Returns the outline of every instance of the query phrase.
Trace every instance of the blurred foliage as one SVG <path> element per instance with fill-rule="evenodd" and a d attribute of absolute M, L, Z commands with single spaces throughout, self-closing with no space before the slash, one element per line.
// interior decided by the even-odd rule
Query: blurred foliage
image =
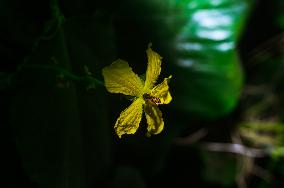
<path fill-rule="evenodd" d="M 4 99 L 0 104 L 8 111 L 3 115 L 4 137 L 16 151 L 4 150 L 11 158 L 9 162 L 13 163 L 17 155 L 20 159 L 19 165 L 25 169 L 16 173 L 8 184 L 25 186 L 23 182 L 14 180 L 19 176 L 27 178 L 26 183 L 35 187 L 73 188 L 96 187 L 172 187 L 185 185 L 199 187 L 243 187 L 250 184 L 249 177 L 258 176 L 257 180 L 251 179 L 252 187 L 282 187 L 284 182 L 277 182 L 284 178 L 283 159 L 283 83 L 283 4 L 282 0 L 266 1 L 226 0 L 105 0 L 61 1 L 51 0 L 42 2 L 36 1 L 5 0 L 0 3 L 0 52 L 1 56 L 0 89 Z M 158 136 L 145 138 L 145 125 L 136 134 L 122 139 L 117 138 L 113 130 L 114 123 L 121 110 L 129 105 L 115 96 L 109 95 L 102 86 L 101 69 L 118 58 L 127 59 L 136 73 L 145 73 L 146 51 L 148 42 L 153 42 L 153 47 L 163 58 L 163 77 L 172 74 L 171 89 L 173 96 L 173 103 L 165 108 L 165 130 Z M 198 142 L 207 143 L 213 141 L 243 144 L 243 149 L 233 154 L 215 153 Z M 180 144 L 177 139 L 204 127 L 206 136 L 202 135 L 187 144 Z M 248 153 L 254 149 L 259 149 L 265 154 L 265 158 L 259 162 L 256 157 Z M 267 15 L 255 13 L 251 16 L 251 11 L 267 10 Z M 237 44 L 240 40 L 241 44 L 237 52 Z"/>
<path fill-rule="evenodd" d="M 150 40 L 158 49 L 165 61 L 164 69 L 173 75 L 173 84 L 172 90 L 174 98 L 173 103 L 174 108 L 188 113 L 188 112 L 202 117 L 211 118 L 226 114 L 234 107 L 241 91 L 242 81 L 242 74 L 235 49 L 237 41 L 246 17 L 247 9 L 248 5 L 246 1 L 233 1 L 229 0 L 215 1 L 206 0 L 202 1 L 188 0 L 185 1 L 159 0 L 154 1 L 148 0 L 129 1 L 125 0 L 119 11 L 117 24 L 118 28 L 117 36 L 118 40 L 118 48 L 120 56 L 131 56 L 132 62 L 136 62 L 142 64 L 143 56 L 138 53 L 143 50 Z M 143 46 L 134 45 L 133 41 Z"/>
<path fill-rule="evenodd" d="M 276 16 L 274 20 L 275 20 L 277 26 L 283 29 L 284 29 L 284 15 L 283 11 L 284 7 L 284 2 L 279 0 L 276 0 L 275 3 L 276 8 L 277 6 L 276 11 Z"/>
<path fill-rule="evenodd" d="M 230 155 L 224 155 L 224 153 L 217 153 L 205 151 L 204 150 L 202 154 L 205 167 L 203 170 L 203 174 L 202 175 L 205 180 L 205 181 L 220 185 L 220 186 L 227 187 L 233 186 L 235 184 L 235 180 L 237 171 L 237 166 L 236 159 L 233 155 L 229 156 Z"/>

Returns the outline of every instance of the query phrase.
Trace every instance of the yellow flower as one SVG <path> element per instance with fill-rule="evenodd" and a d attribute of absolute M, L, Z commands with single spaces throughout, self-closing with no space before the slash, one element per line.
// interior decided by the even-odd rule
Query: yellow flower
<path fill-rule="evenodd" d="M 138 128 L 142 118 L 143 108 L 145 113 L 148 125 L 147 130 L 147 135 L 156 134 L 160 133 L 163 129 L 164 123 L 162 116 L 162 112 L 159 110 L 158 105 L 163 104 L 168 104 L 172 99 L 169 89 L 168 83 L 171 77 L 165 78 L 163 82 L 155 86 L 156 81 L 161 71 L 161 61 L 162 57 L 157 53 L 151 49 L 151 43 L 146 51 L 148 59 L 148 64 L 147 68 L 145 81 L 141 79 L 138 75 L 133 72 L 131 68 L 126 61 L 119 59 L 115 61 L 109 66 L 105 67 L 102 72 L 104 77 L 106 89 L 112 93 L 121 93 L 125 95 L 129 95 L 134 97 L 132 104 L 121 113 L 115 124 L 114 128 L 120 139 L 123 134 L 134 134 Z"/>

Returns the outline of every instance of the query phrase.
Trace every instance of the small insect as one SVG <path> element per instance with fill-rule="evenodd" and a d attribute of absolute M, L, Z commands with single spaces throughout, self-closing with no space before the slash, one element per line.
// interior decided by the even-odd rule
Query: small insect
<path fill-rule="evenodd" d="M 161 103 L 161 100 L 158 98 L 153 96 L 148 93 L 145 93 L 143 96 L 144 100 L 149 101 L 152 103 L 156 104 L 156 105 Z"/>

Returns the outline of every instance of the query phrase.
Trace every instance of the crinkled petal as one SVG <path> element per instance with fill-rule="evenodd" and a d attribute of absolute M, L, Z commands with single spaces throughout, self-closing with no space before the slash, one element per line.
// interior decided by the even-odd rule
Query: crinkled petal
<path fill-rule="evenodd" d="M 151 91 L 151 95 L 160 99 L 160 104 L 169 104 L 171 102 L 172 98 L 172 97 L 169 91 L 169 85 L 168 87 L 169 80 L 170 80 L 172 76 L 167 77 L 169 78 L 165 78 L 163 82 L 154 87 Z"/>
<path fill-rule="evenodd" d="M 112 93 L 121 93 L 127 95 L 136 96 L 140 96 L 142 91 L 143 91 L 143 85 L 141 79 L 133 72 L 131 68 L 126 61 L 119 59 L 118 59 L 109 66 L 103 68 L 102 73 L 104 77 L 105 85 L 107 90 Z"/>
<path fill-rule="evenodd" d="M 148 64 L 146 74 L 145 86 L 143 87 L 147 90 L 148 89 L 152 89 L 157 79 L 160 74 L 161 70 L 161 63 L 162 57 L 157 53 L 151 49 L 151 44 L 149 44 L 149 46 L 146 52 L 147 54 L 148 60 Z"/>
<path fill-rule="evenodd" d="M 142 117 L 143 107 L 143 99 L 138 98 L 127 108 L 122 112 L 117 120 L 115 125 L 114 128 L 120 139 L 123 134 L 134 134 L 138 128 Z"/>
<path fill-rule="evenodd" d="M 164 126 L 164 122 L 162 117 L 162 113 L 159 109 L 157 105 L 150 103 L 146 103 L 146 106 L 145 104 L 144 109 L 147 121 L 148 127 L 147 126 L 148 133 L 146 134 L 150 135 L 154 134 L 158 134 L 163 130 Z"/>

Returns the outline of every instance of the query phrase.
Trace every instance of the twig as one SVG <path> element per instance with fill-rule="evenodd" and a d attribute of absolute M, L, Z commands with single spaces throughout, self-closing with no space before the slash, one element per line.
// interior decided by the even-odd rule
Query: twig
<path fill-rule="evenodd" d="M 229 143 L 219 143 L 210 142 L 206 143 L 202 143 L 201 146 L 210 151 L 219 152 L 226 152 L 233 153 L 245 156 L 256 158 L 264 157 L 267 155 L 267 151 L 260 149 L 250 148 L 245 146 L 241 144 Z"/>

